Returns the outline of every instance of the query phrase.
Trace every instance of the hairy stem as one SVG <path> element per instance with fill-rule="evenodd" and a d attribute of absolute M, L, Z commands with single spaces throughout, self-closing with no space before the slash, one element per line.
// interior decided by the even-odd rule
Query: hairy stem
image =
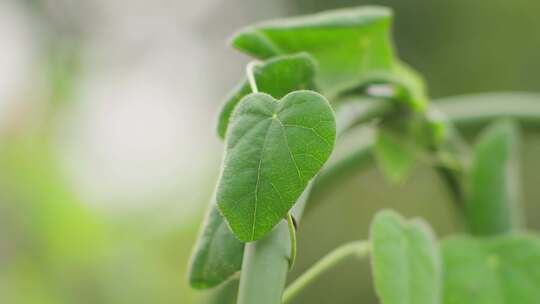
<path fill-rule="evenodd" d="M 343 245 L 335 249 L 321 259 L 304 273 L 289 286 L 286 289 L 283 295 L 283 303 L 287 303 L 295 297 L 307 286 L 327 271 L 347 258 L 354 256 L 361 258 L 366 257 L 370 251 L 370 244 L 366 241 L 358 241 Z"/>

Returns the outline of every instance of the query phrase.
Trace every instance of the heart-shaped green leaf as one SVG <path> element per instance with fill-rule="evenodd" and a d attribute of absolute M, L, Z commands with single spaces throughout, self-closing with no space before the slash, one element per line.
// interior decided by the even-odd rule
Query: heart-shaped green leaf
<path fill-rule="evenodd" d="M 377 214 L 371 226 L 372 261 L 376 291 L 382 304 L 436 304 L 440 302 L 441 279 L 439 255 L 434 238 L 429 228 L 423 221 L 415 220 L 406 222 L 398 215 L 390 211 L 382 211 Z"/>
<path fill-rule="evenodd" d="M 391 11 L 381 7 L 361 7 L 361 8 L 337 10 L 304 17 L 291 18 L 260 23 L 242 30 L 233 37 L 232 43 L 236 48 L 257 58 L 264 59 L 279 55 L 307 52 L 317 60 L 320 68 L 316 78 L 317 83 L 328 96 L 334 96 L 343 91 L 355 87 L 364 72 L 374 70 L 391 70 L 393 62 L 393 50 L 390 41 L 389 32 L 391 17 Z"/>
<path fill-rule="evenodd" d="M 467 200 L 465 211 L 468 226 L 472 233 L 478 235 L 490 235 L 508 232 L 517 227 L 521 221 L 519 201 L 520 197 L 517 148 L 518 142 L 518 131 L 515 125 L 507 121 L 501 121 L 490 126 L 481 134 L 475 150 L 473 163 L 469 173 Z"/>
<path fill-rule="evenodd" d="M 241 263 L 244 249 L 244 245 L 234 237 L 223 218 L 219 213 L 215 203 L 210 205 L 207 217 L 202 227 L 200 236 L 195 246 L 190 265 L 190 284 L 196 288 L 211 288 L 223 282 L 241 269 Z M 254 70 L 254 74 L 259 90 L 269 94 L 276 98 L 281 98 L 288 93 L 295 90 L 314 87 L 313 80 L 315 69 L 315 63 L 311 56 L 305 53 L 295 54 L 296 55 L 279 56 L 258 65 Z M 242 98 L 251 93 L 251 89 L 247 81 L 243 80 L 241 84 L 230 94 L 223 107 L 219 117 L 218 134 L 224 139 L 231 114 L 238 103 Z"/>
<path fill-rule="evenodd" d="M 279 100 L 288 93 L 297 90 L 316 88 L 313 81 L 316 69 L 316 64 L 313 58 L 307 53 L 299 53 L 299 54 L 279 56 L 275 57 L 256 66 L 253 71 L 255 80 L 259 91 L 270 95 Z M 225 137 L 226 132 L 232 112 L 242 98 L 252 92 L 252 90 L 247 80 L 243 79 L 239 85 L 230 93 L 225 102 L 219 115 L 218 130 L 218 134 L 221 138 Z"/>
<path fill-rule="evenodd" d="M 244 244 L 237 240 L 231 232 L 224 221 L 215 204 L 213 199 L 203 225 L 202 231 L 195 246 L 190 263 L 189 281 L 192 287 L 200 289 L 209 288 L 216 286 L 226 280 L 241 269 L 244 246 Z"/>
<path fill-rule="evenodd" d="M 452 238 L 442 242 L 441 247 L 443 257 L 444 275 L 443 304 L 535 304 L 540 303 L 540 238 L 530 235 L 505 235 L 495 237 L 476 239 L 468 237 Z"/>
<path fill-rule="evenodd" d="M 328 158 L 333 148 L 336 135 L 336 125 L 333 111 L 328 102 L 322 95 L 311 91 L 297 91 L 286 95 L 280 102 L 268 94 L 256 93 L 246 96 L 237 107 L 233 115 L 226 138 L 226 150 L 221 177 L 218 183 L 217 200 L 220 211 L 228 222 L 230 227 L 239 240 L 247 242 L 259 239 L 272 229 L 286 214 L 304 190 L 310 180 L 316 175 Z"/>

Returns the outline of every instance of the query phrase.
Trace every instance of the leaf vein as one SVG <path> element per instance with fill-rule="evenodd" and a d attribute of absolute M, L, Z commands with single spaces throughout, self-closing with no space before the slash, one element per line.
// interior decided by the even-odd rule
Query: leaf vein
<path fill-rule="evenodd" d="M 263 156 L 267 141 L 268 137 L 268 135 L 272 126 L 273 120 L 272 121 L 272 122 L 269 126 L 266 132 L 265 137 L 263 141 L 263 145 L 262 145 L 260 154 L 258 167 L 257 172 L 257 177 L 255 189 L 255 199 L 253 216 L 252 225 L 251 239 L 253 239 L 255 234 L 256 219 L 258 204 L 258 191 L 261 175 L 261 168 Z"/>
<path fill-rule="evenodd" d="M 283 123 L 277 118 L 276 117 L 276 121 L 278 121 L 282 127 L 283 134 L 285 138 L 286 147 L 290 155 L 298 174 L 300 181 L 303 182 L 303 179 L 299 168 L 293 153 L 292 152 L 289 145 L 287 136 L 285 131 L 285 127 Z"/>
<path fill-rule="evenodd" d="M 304 129 L 312 131 L 315 135 L 321 139 L 329 146 L 331 146 L 327 139 L 325 138 L 320 134 L 319 134 L 315 128 L 308 127 L 300 125 L 294 124 L 281 124 L 285 127 L 292 127 Z"/>

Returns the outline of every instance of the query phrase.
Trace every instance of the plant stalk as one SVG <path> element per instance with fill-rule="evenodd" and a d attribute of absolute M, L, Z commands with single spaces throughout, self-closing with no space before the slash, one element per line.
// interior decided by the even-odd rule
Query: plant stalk
<path fill-rule="evenodd" d="M 281 221 L 268 235 L 258 241 L 247 243 L 245 247 L 241 273 L 238 300 L 237 304 L 276 304 L 281 303 L 283 290 L 284 289 L 289 267 L 289 257 L 291 250 L 291 245 L 288 225 L 285 221 Z M 296 219 L 300 219 L 309 196 L 313 183 L 310 183 L 293 208 L 292 215 Z"/>
<path fill-rule="evenodd" d="M 283 295 L 283 303 L 288 303 L 302 291 L 307 286 L 323 274 L 347 258 L 353 256 L 360 258 L 366 257 L 370 251 L 370 243 L 367 241 L 357 241 L 343 245 L 335 249 L 321 259 L 304 273 L 289 286 L 286 289 Z"/>
<path fill-rule="evenodd" d="M 289 271 L 290 271 L 294 268 L 295 260 L 296 262 L 297 248 L 296 228 L 295 223 L 293 217 L 289 211 L 286 218 L 288 226 L 290 238 L 290 245 L 291 249 L 289 259 Z"/>

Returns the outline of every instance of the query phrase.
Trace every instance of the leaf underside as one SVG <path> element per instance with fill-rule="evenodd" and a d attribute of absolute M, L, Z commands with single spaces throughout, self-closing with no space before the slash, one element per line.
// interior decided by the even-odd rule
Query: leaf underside
<path fill-rule="evenodd" d="M 421 220 L 405 221 L 398 215 L 390 211 L 382 211 L 377 214 L 371 226 L 372 257 L 375 287 L 382 304 L 439 304 L 441 286 L 440 275 L 440 262 L 435 241 L 429 228 Z"/>
<path fill-rule="evenodd" d="M 463 237 L 449 239 L 442 242 L 441 246 L 444 268 L 444 285 L 443 294 L 444 304 L 527 304 L 540 303 L 540 240 L 537 236 L 529 235 L 507 235 L 495 237 L 478 239 Z"/>
<path fill-rule="evenodd" d="M 192 287 L 200 289 L 210 288 L 219 285 L 241 269 L 244 244 L 237 240 L 232 233 L 219 213 L 213 200 L 206 218 L 203 224 L 203 228 L 193 252 L 190 264 L 189 281 Z"/>
<path fill-rule="evenodd" d="M 297 91 L 286 95 L 280 102 L 268 94 L 256 93 L 246 96 L 237 107 L 233 115 L 226 138 L 226 155 L 224 160 L 222 174 L 218 183 L 217 201 L 219 209 L 228 222 L 231 229 L 239 240 L 247 242 L 259 239 L 272 229 L 286 214 L 294 204 L 309 182 L 321 168 L 328 158 L 333 148 L 336 134 L 336 125 L 333 111 L 325 98 L 320 94 L 310 91 Z"/>

